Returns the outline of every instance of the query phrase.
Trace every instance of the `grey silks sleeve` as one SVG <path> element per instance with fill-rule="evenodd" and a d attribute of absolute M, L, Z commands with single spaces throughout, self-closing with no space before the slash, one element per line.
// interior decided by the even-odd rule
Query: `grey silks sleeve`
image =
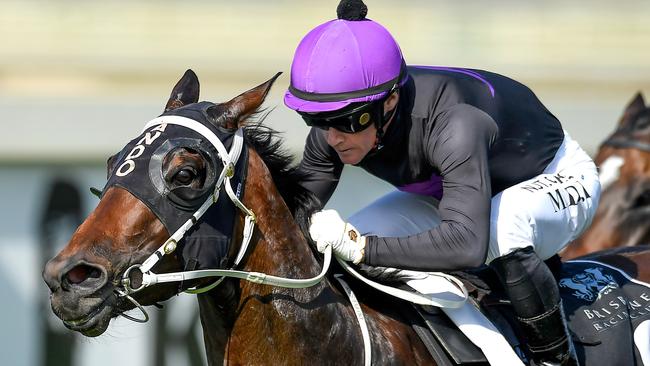
<path fill-rule="evenodd" d="M 299 170 L 304 173 L 306 178 L 300 183 L 306 188 L 314 193 L 319 199 L 324 207 L 332 195 L 339 181 L 343 168 L 343 164 L 340 160 L 336 152 L 326 143 L 326 132 L 313 127 L 307 137 L 302 159 L 299 166 Z"/>
<path fill-rule="evenodd" d="M 439 205 L 441 224 L 431 230 L 407 237 L 393 238 L 368 237 L 364 261 L 367 265 L 431 271 L 456 270 L 477 267 L 484 263 L 488 249 L 491 191 L 488 158 L 489 148 L 496 138 L 497 126 L 493 119 L 483 111 L 465 104 L 459 104 L 437 116 L 435 123 L 430 124 L 429 131 L 425 131 L 424 139 L 425 153 L 430 163 L 439 170 L 443 180 L 443 196 Z"/>

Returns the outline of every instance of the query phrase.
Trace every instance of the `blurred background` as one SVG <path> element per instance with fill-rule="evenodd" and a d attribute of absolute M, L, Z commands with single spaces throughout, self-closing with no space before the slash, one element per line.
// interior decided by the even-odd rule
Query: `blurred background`
<path fill-rule="evenodd" d="M 105 185 L 105 159 L 138 134 L 145 122 L 160 114 L 175 82 L 189 67 L 198 74 L 202 87 L 202 100 L 223 101 L 265 81 L 278 71 L 284 72 L 264 104 L 273 109 L 266 122 L 284 133 L 286 147 L 299 158 L 307 129 L 298 117 L 281 103 L 294 50 L 303 35 L 315 26 L 335 17 L 337 0 L 305 1 L 138 0 L 122 1 L 24 0 L 16 1 L 0 0 L 0 118 L 3 128 L 0 151 L 0 365 L 204 365 L 201 331 L 197 325 L 195 298 L 183 294 L 166 303 L 165 311 L 152 310 L 152 323 L 138 326 L 123 319 L 115 319 L 105 335 L 89 340 L 67 331 L 49 309 L 48 290 L 40 278 L 42 265 L 66 244 L 73 231 L 98 202 L 87 189 Z M 650 3 L 646 0 L 607 1 L 603 0 L 549 1 L 496 0 L 490 1 L 428 0 L 396 1 L 368 0 L 369 17 L 385 25 L 399 42 L 408 63 L 484 69 L 508 75 L 530 86 L 573 136 L 593 155 L 601 141 L 613 130 L 626 105 L 638 91 L 650 94 Z M 328 205 L 348 215 L 391 188 L 355 168 L 346 168 L 343 182 Z"/>

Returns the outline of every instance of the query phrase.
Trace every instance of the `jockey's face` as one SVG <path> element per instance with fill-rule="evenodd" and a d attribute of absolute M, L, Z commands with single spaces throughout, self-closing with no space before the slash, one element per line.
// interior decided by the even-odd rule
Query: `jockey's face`
<path fill-rule="evenodd" d="M 357 164 L 375 147 L 376 143 L 377 128 L 373 120 L 371 126 L 357 133 L 346 133 L 333 128 L 328 128 L 326 134 L 327 138 L 327 142 L 337 153 L 341 161 L 345 164 Z M 398 93 L 393 93 L 384 103 L 384 114 L 396 107 L 399 99 Z M 390 120 L 385 123 L 384 130 L 385 131 L 394 118 L 394 115 Z"/>
<path fill-rule="evenodd" d="M 375 145 L 376 141 L 376 127 L 373 123 L 373 125 L 357 133 L 348 133 L 342 132 L 334 128 L 329 128 L 327 131 L 327 142 L 337 153 L 344 164 L 357 164 L 366 156 Z"/>

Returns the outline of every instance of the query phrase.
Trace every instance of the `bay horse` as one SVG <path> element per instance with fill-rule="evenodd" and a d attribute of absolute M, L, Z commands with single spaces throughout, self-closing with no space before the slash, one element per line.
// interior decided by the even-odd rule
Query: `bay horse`
<path fill-rule="evenodd" d="M 564 250 L 561 257 L 569 259 L 600 250 L 644 244 L 650 244 L 650 107 L 646 106 L 642 93 L 637 93 L 627 106 L 613 133 L 605 139 L 599 148 L 595 161 L 599 168 L 603 187 L 598 209 L 590 227 Z"/>
<path fill-rule="evenodd" d="M 291 158 L 283 152 L 274 132 L 253 121 L 261 112 L 260 107 L 277 76 L 225 103 L 199 102 L 199 83 L 195 74 L 189 69 L 173 89 L 162 116 L 152 121 L 142 134 L 109 160 L 109 181 L 102 191 L 99 204 L 74 233 L 68 245 L 44 267 L 43 278 L 49 288 L 52 310 L 68 328 L 90 337 L 98 336 L 105 332 L 111 319 L 120 315 L 140 321 L 147 320 L 143 305 L 155 305 L 187 289 L 196 292 L 209 364 L 291 365 L 362 364 L 369 361 L 364 354 L 364 338 L 354 308 L 328 275 L 304 289 L 265 285 L 263 273 L 298 281 L 321 276 L 329 257 L 322 258 L 307 235 L 308 218 L 321 204 L 299 184 L 305 177 L 291 165 Z M 413 309 L 410 304 L 354 284 L 369 330 L 373 365 L 438 365 L 413 328 Z M 650 282 L 650 249 L 601 254 L 597 259 L 618 267 L 642 281 Z M 233 277 L 217 282 L 197 275 L 216 268 L 237 268 L 250 282 Z M 219 141 L 209 144 L 194 132 L 201 128 L 209 130 Z M 234 153 L 240 131 L 244 131 L 244 146 L 238 161 Z M 124 313 L 135 308 L 142 310 L 145 320 Z M 185 127 L 171 120 L 194 121 Z M 228 196 L 218 194 L 223 185 Z M 162 275 L 152 276 L 151 268 Z M 194 277 L 182 273 L 197 273 Z"/>
<path fill-rule="evenodd" d="M 313 286 L 300 289 L 290 289 L 231 279 L 226 280 L 211 291 L 197 295 L 207 355 L 210 363 L 298 365 L 307 364 L 362 364 L 364 360 L 362 335 L 353 309 L 341 291 L 327 278 Z M 45 266 L 43 277 L 51 291 L 51 308 L 68 328 L 92 337 L 103 334 L 112 318 L 134 307 L 133 303 L 118 294 L 125 272 L 134 264 L 143 262 L 170 237 L 170 232 L 149 207 L 125 188 L 113 185 L 105 190 L 97 207 L 75 232 L 68 245 Z M 307 215 L 318 207 L 318 201 L 297 183 L 302 178 L 297 170 L 289 167 L 291 157 L 283 153 L 269 130 L 259 125 L 248 127 L 246 135 L 248 158 L 242 203 L 256 213 L 256 227 L 241 269 L 294 278 L 313 277 L 319 273 L 322 263 L 304 235 Z M 374 363 L 411 365 L 436 363 L 404 316 L 395 309 L 395 301 L 371 301 L 360 294 L 371 337 Z M 162 165 L 167 185 L 185 185 L 191 191 L 201 190 L 211 175 L 218 175 L 207 167 L 206 156 L 195 149 L 181 146 L 164 156 Z M 209 104 L 205 115 L 219 130 L 232 133 L 257 113 L 275 78 L 223 104 Z M 198 78 L 189 69 L 175 87 L 164 110 L 169 113 L 197 107 L 199 89 Z M 159 284 L 132 295 L 143 305 L 151 305 L 166 300 L 179 292 L 178 284 Z M 158 273 L 186 270 L 185 253 L 175 252 L 164 257 L 155 267 Z M 241 242 L 244 217 L 240 215 L 234 222 L 232 243 Z M 226 265 L 238 248 L 235 244 L 222 254 Z M 197 280 L 182 284 L 184 288 L 206 285 L 210 280 Z M 109 171 L 122 172 L 116 164 L 120 156 L 109 159 Z"/>

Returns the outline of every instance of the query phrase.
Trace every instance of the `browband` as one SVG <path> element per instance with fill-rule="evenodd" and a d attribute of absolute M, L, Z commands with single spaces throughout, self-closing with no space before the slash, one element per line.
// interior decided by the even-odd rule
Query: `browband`
<path fill-rule="evenodd" d="M 402 80 L 406 73 L 406 64 L 402 61 L 399 75 L 392 79 L 379 85 L 365 89 L 360 90 L 336 93 L 314 93 L 302 91 L 290 84 L 288 90 L 295 96 L 303 100 L 319 102 L 331 102 L 344 101 L 350 99 L 368 96 L 391 90 L 393 88 Z"/>

